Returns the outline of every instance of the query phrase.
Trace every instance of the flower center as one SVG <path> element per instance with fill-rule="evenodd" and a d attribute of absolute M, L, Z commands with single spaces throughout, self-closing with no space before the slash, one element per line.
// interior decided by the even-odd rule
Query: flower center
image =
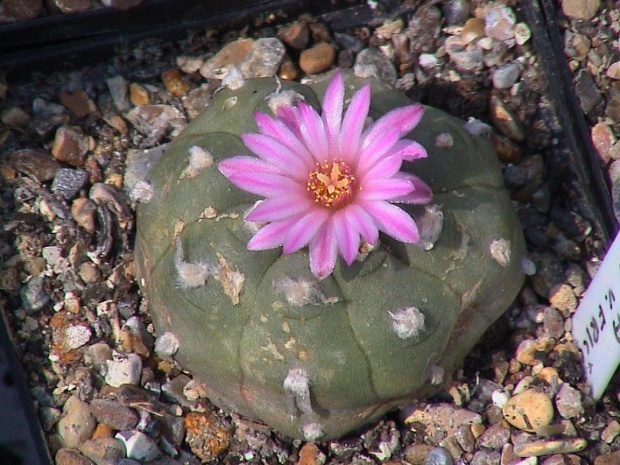
<path fill-rule="evenodd" d="M 307 185 L 307 191 L 313 193 L 315 197 L 315 202 L 320 204 L 325 207 L 332 208 L 332 207 L 339 208 L 347 204 L 351 201 L 355 187 L 355 177 L 351 174 L 351 170 L 347 164 L 341 160 L 337 160 L 332 162 L 316 163 L 317 169 L 309 174 L 309 179 Z"/>

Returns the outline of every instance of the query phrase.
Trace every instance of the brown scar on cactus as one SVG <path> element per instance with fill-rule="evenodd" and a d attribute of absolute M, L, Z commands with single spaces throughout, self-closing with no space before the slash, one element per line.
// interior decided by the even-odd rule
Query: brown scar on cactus
<path fill-rule="evenodd" d="M 193 144 L 188 150 L 188 165 L 182 172 L 179 177 L 179 180 L 186 179 L 192 179 L 196 177 L 205 169 L 213 165 L 214 161 L 213 155 L 209 151 L 202 147 Z"/>
<path fill-rule="evenodd" d="M 412 306 L 398 309 L 394 312 L 388 312 L 393 321 L 392 322 L 392 329 L 400 339 L 407 339 L 411 337 L 418 337 L 425 329 L 425 318 L 424 314 L 420 312 L 418 308 Z"/>
<path fill-rule="evenodd" d="M 230 265 L 220 253 L 217 253 L 218 261 L 217 271 L 214 274 L 214 278 L 222 285 L 224 292 L 230 299 L 233 305 L 239 304 L 239 297 L 243 289 L 245 281 L 245 275 L 241 273 L 237 270 L 233 270 Z"/>

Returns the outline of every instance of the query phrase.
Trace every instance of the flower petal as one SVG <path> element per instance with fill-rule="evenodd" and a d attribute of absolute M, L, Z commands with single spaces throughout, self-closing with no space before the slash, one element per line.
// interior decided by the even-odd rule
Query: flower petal
<path fill-rule="evenodd" d="M 394 109 L 387 113 L 380 118 L 369 128 L 365 132 L 362 136 L 364 140 L 363 147 L 367 146 L 375 138 L 386 132 L 386 130 L 395 129 L 399 131 L 399 138 L 411 131 L 420 121 L 424 113 L 424 106 L 417 104 Z"/>
<path fill-rule="evenodd" d="M 308 149 L 295 133 L 281 120 L 259 112 L 255 112 L 255 119 L 258 128 L 261 133 L 278 140 L 294 152 L 306 163 L 306 167 L 312 171 L 315 161 Z"/>
<path fill-rule="evenodd" d="M 281 246 L 291 226 L 296 220 L 295 218 L 288 220 L 270 223 L 262 227 L 250 240 L 247 245 L 247 249 L 252 251 L 261 250 L 267 250 Z"/>
<path fill-rule="evenodd" d="M 370 103 L 370 85 L 365 85 L 354 94 L 344 116 L 341 128 L 340 141 L 341 156 L 345 162 L 351 162 L 356 155 L 360 147 L 360 138 L 369 109 Z"/>
<path fill-rule="evenodd" d="M 286 196 L 269 198 L 263 201 L 258 205 L 247 215 L 246 220 L 254 222 L 270 222 L 279 221 L 295 215 L 302 215 L 316 204 L 310 200 L 307 195 L 292 194 Z"/>
<path fill-rule="evenodd" d="M 416 224 L 409 214 L 400 208 L 383 201 L 365 201 L 361 205 L 372 217 L 379 230 L 402 242 L 413 243 L 419 242 L 419 232 Z"/>
<path fill-rule="evenodd" d="M 344 94 L 344 86 L 342 73 L 337 71 L 327 88 L 323 100 L 323 105 L 322 120 L 326 131 L 331 157 L 332 159 L 338 156 L 339 148 L 339 135 L 341 126 Z"/>
<path fill-rule="evenodd" d="M 399 138 L 399 131 L 393 128 L 386 131 L 386 132 L 376 137 L 365 147 L 361 151 L 361 152 L 358 164 L 357 172 L 363 175 L 373 166 L 392 148 Z"/>
<path fill-rule="evenodd" d="M 412 161 L 418 159 L 427 158 L 427 151 L 422 145 L 417 142 L 405 139 L 403 140 L 399 140 L 390 151 L 390 155 L 400 156 L 403 160 L 408 161 Z"/>
<path fill-rule="evenodd" d="M 295 179 L 302 181 L 306 180 L 310 167 L 306 165 L 305 161 L 295 152 L 291 150 L 279 141 L 269 136 L 262 134 L 250 133 L 252 134 L 242 134 L 241 138 L 245 145 L 260 158 L 276 166 L 281 167 L 281 169 Z"/>
<path fill-rule="evenodd" d="M 328 143 L 324 125 L 322 120 L 314 108 L 300 101 L 298 105 L 300 119 L 300 133 L 305 144 L 311 152 L 317 162 L 322 162 L 329 159 Z"/>
<path fill-rule="evenodd" d="M 365 187 L 367 181 L 374 179 L 386 178 L 390 178 L 396 174 L 400 169 L 402 165 L 402 159 L 397 155 L 390 156 L 386 156 L 364 173 L 363 177 L 360 181 L 360 185 Z"/>
<path fill-rule="evenodd" d="M 328 276 L 332 273 L 338 256 L 338 247 L 334 229 L 331 224 L 326 224 L 312 239 L 309 246 L 310 266 L 312 272 L 317 278 L 322 279 Z"/>
<path fill-rule="evenodd" d="M 350 265 L 356 258 L 359 252 L 360 234 L 355 227 L 349 224 L 343 210 L 341 210 L 332 216 L 332 223 L 335 233 L 335 235 L 339 250 L 348 265 Z"/>
<path fill-rule="evenodd" d="M 238 156 L 225 159 L 218 163 L 218 169 L 226 177 L 230 178 L 230 176 L 240 172 L 246 172 L 284 174 L 282 170 L 269 163 L 252 156 Z"/>
<path fill-rule="evenodd" d="M 348 223 L 357 230 L 364 240 L 371 244 L 375 244 L 378 238 L 378 230 L 372 217 L 357 204 L 350 204 L 342 210 Z"/>
<path fill-rule="evenodd" d="M 283 254 L 289 254 L 295 252 L 306 246 L 317 232 L 329 218 L 330 214 L 326 209 L 320 208 L 313 210 L 297 221 L 290 229 L 283 243 Z"/>
<path fill-rule="evenodd" d="M 305 187 L 298 182 L 291 178 L 280 174 L 267 173 L 263 172 L 237 172 L 228 177 L 231 182 L 240 188 L 256 195 L 267 197 L 282 195 L 288 195 L 291 193 L 300 193 L 305 192 Z"/>
<path fill-rule="evenodd" d="M 425 204 L 430 202 L 432 198 L 432 190 L 428 185 L 415 175 L 400 172 L 396 174 L 400 178 L 406 179 L 414 186 L 414 190 L 408 194 L 400 197 L 391 198 L 390 202 L 413 204 Z"/>
<path fill-rule="evenodd" d="M 364 184 L 362 191 L 357 194 L 357 199 L 366 201 L 385 200 L 387 201 L 410 194 L 414 190 L 414 186 L 408 179 L 396 178 L 392 178 L 388 179 L 373 179 Z"/>
<path fill-rule="evenodd" d="M 298 108 L 292 106 L 286 105 L 282 105 L 278 107 L 277 114 L 278 118 L 296 135 L 301 138 L 301 134 L 299 129 L 301 124 L 301 120 Z"/>

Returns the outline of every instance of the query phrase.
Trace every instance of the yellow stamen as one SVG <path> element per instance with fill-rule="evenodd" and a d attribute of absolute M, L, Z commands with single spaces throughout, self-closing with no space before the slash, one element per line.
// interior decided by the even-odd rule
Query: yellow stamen
<path fill-rule="evenodd" d="M 338 208 L 348 204 L 352 198 L 355 185 L 355 177 L 351 174 L 351 170 L 343 160 L 339 160 L 331 162 L 316 163 L 317 169 L 309 174 L 309 179 L 307 185 L 307 190 L 315 195 L 315 202 L 329 208 L 333 207 Z"/>

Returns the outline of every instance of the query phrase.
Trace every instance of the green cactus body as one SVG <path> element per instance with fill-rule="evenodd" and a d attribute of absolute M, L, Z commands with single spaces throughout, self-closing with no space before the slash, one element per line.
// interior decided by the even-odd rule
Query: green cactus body
<path fill-rule="evenodd" d="M 332 275 L 318 281 L 309 270 L 307 251 L 284 256 L 279 249 L 256 252 L 245 248 L 257 225 L 244 222 L 244 216 L 258 198 L 233 186 L 217 169 L 217 162 L 234 155 L 251 154 L 238 137 L 243 132 L 256 132 L 253 111 L 271 112 L 266 98 L 278 88 L 274 79 L 252 80 L 236 91 L 221 90 L 207 107 L 178 137 L 148 175 L 155 192 L 149 202 L 139 205 L 136 255 L 140 284 L 148 300 L 157 334 L 173 333 L 180 343 L 175 359 L 205 385 L 210 399 L 217 405 L 264 422 L 288 436 L 309 440 L 325 440 L 338 437 L 383 415 L 388 410 L 412 398 L 431 394 L 441 382 L 436 374 L 452 372 L 484 332 L 505 310 L 522 286 L 521 260 L 524 254 L 524 242 L 518 221 L 504 186 L 496 156 L 487 140 L 472 137 L 461 128 L 465 122 L 428 107 L 421 122 L 409 136 L 427 148 L 428 158 L 403 165 L 429 184 L 444 216 L 441 234 L 430 250 L 381 237 L 381 245 L 349 267 L 340 258 Z M 368 81 L 372 85 L 371 115 L 374 119 L 394 108 L 412 103 L 401 93 L 381 83 L 345 75 L 346 98 Z M 286 82 L 281 87 L 302 94 L 306 102 L 318 109 L 328 80 L 308 86 Z M 436 143 L 449 133 L 452 144 Z"/>

